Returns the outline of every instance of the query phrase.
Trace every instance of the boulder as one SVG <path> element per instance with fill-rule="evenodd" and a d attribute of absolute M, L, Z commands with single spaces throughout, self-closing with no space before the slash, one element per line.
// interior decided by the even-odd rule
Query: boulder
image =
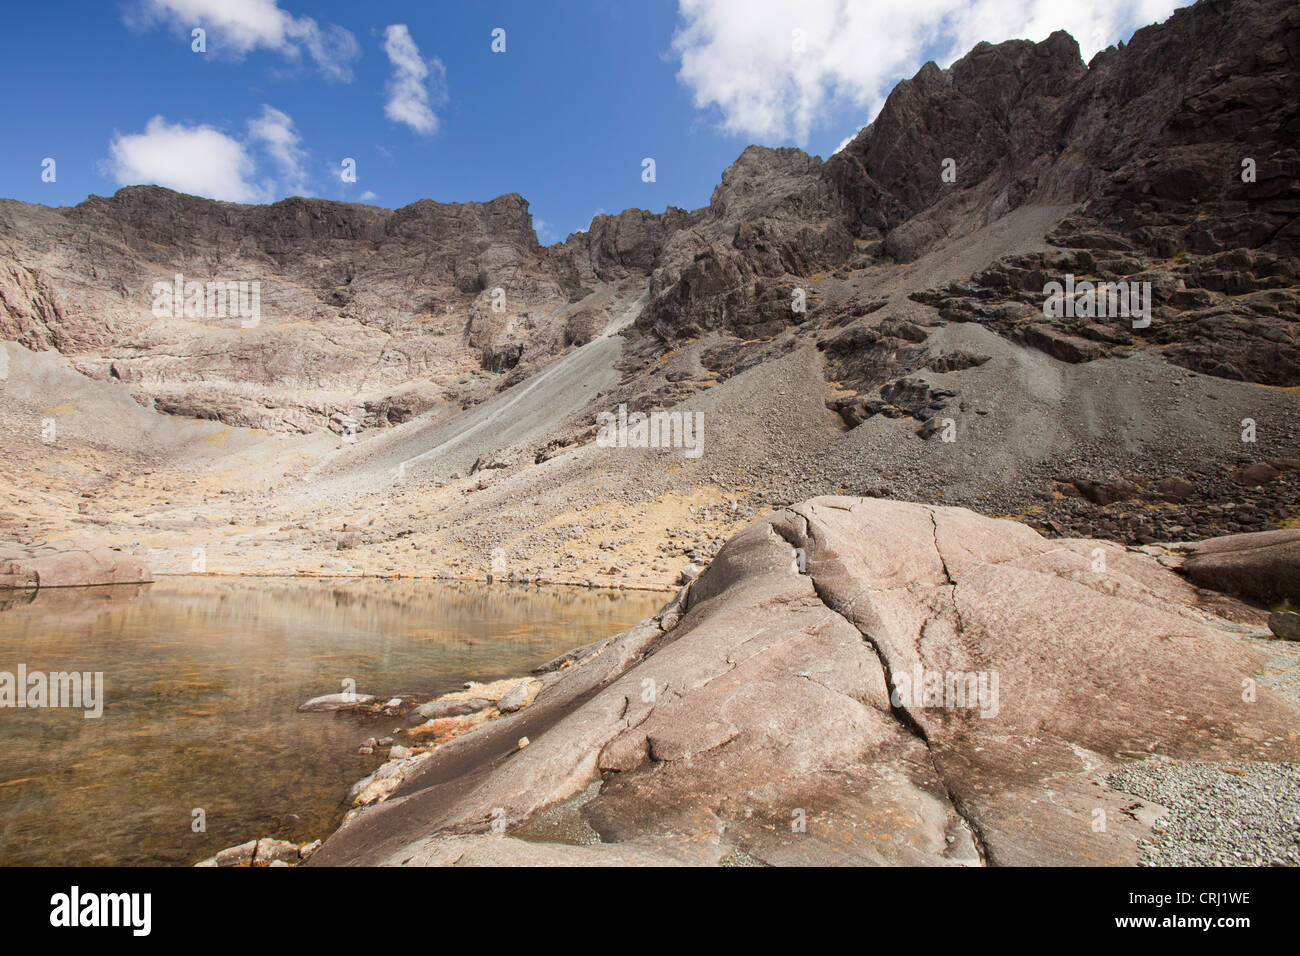
<path fill-rule="evenodd" d="M 299 712 L 309 712 L 332 711 L 355 708 L 368 704 L 374 699 L 372 695 L 349 693 L 336 693 L 320 696 L 309 700 L 298 707 Z"/>
<path fill-rule="evenodd" d="M 1267 462 L 1259 462 L 1248 467 L 1241 469 L 1234 474 L 1234 479 L 1238 484 L 1248 487 L 1256 487 L 1264 485 L 1276 479 L 1282 472 Z"/>
<path fill-rule="evenodd" d="M 492 701 L 481 698 L 453 699 L 445 700 L 441 699 L 430 701 L 414 709 L 408 716 L 408 723 L 415 724 L 446 717 L 459 716 L 473 713 L 491 705 Z"/>
<path fill-rule="evenodd" d="M 1123 479 L 1114 482 L 1104 483 L 1093 482 L 1083 479 L 1076 479 L 1071 483 L 1081 496 L 1095 504 L 1104 506 L 1115 502 L 1132 498 L 1137 496 L 1141 489 L 1133 483 Z"/>
<path fill-rule="evenodd" d="M 512 463 L 511 459 L 498 453 L 480 455 L 475 461 L 470 470 L 470 474 L 474 474 L 484 470 L 503 469 L 509 467 Z"/>
<path fill-rule="evenodd" d="M 290 842 L 268 838 L 264 838 L 257 841 L 254 862 L 260 864 L 269 864 L 278 861 L 297 861 L 300 855 L 298 845 Z"/>
<path fill-rule="evenodd" d="M 242 863 L 251 863 L 254 858 L 258 844 L 257 839 L 240 845 L 228 848 L 218 852 L 215 857 L 216 864 L 221 867 L 238 865 Z"/>
<path fill-rule="evenodd" d="M 540 682 L 525 680 L 517 684 L 498 700 L 496 707 L 503 714 L 513 713 L 527 706 L 532 700 L 536 693 L 536 688 L 540 688 Z"/>
<path fill-rule="evenodd" d="M 1268 625 L 1271 632 L 1277 637 L 1285 640 L 1300 641 L 1300 613 L 1292 611 L 1275 611 L 1269 615 Z"/>
<path fill-rule="evenodd" d="M 150 583 L 154 580 L 145 562 L 137 556 L 89 539 L 78 538 L 33 545 L 25 545 L 8 542 L 0 543 L 0 590 Z"/>
<path fill-rule="evenodd" d="M 1196 496 L 1196 488 L 1194 484 L 1183 478 L 1175 476 L 1164 477 L 1155 483 L 1154 494 L 1159 497 L 1172 501 L 1188 501 Z"/>
<path fill-rule="evenodd" d="M 1287 600 L 1300 601 L 1300 530 L 1288 529 L 1227 536 L 1208 539 L 1185 546 L 1189 554 L 1181 569 L 1188 579 L 1199 586 L 1269 603 Z"/>

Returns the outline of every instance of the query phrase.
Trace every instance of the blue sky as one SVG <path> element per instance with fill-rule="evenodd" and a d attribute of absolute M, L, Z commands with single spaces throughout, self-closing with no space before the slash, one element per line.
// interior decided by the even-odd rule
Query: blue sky
<path fill-rule="evenodd" d="M 542 241 L 559 241 L 601 212 L 705 205 L 722 171 L 750 142 L 799 146 L 826 157 L 870 119 L 893 84 L 931 58 L 945 66 L 979 39 L 1043 38 L 1056 27 L 1070 28 L 1088 55 L 1169 14 L 1178 0 L 920 0 L 908 6 L 862 0 L 699 0 L 468 2 L 449 0 L 373 3 L 281 0 L 86 0 L 6 9 L 0 49 L 8 94 L 0 103 L 8 140 L 0 156 L 0 196 L 65 206 L 130 183 L 149 181 L 232 201 L 274 201 L 296 193 L 397 207 L 422 198 L 468 202 L 517 191 L 528 199 Z M 192 28 L 206 29 L 206 52 L 193 52 Z M 356 161 L 356 183 L 340 177 L 344 158 Z M 655 182 L 642 181 L 642 159 L 655 160 Z M 493 53 L 493 29 L 505 30 L 505 53 Z M 55 160 L 55 181 L 42 181 L 42 162 Z"/>

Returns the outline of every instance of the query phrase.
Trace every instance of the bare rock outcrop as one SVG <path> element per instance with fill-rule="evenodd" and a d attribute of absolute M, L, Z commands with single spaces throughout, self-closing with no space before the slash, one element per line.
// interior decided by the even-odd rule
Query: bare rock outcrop
<path fill-rule="evenodd" d="M 876 499 L 818 498 L 750 524 L 659 615 L 542 673 L 543 687 L 528 710 L 493 721 L 438 748 L 379 806 L 355 812 L 313 859 L 313 864 L 590 863 L 1130 864 L 1159 809 L 1106 786 L 1107 772 L 1137 757 L 1160 755 L 1183 759 L 1294 760 L 1296 705 L 1260 684 L 1257 695 L 1242 692 L 1265 668 L 1260 654 L 1185 581 L 1152 558 L 1103 541 L 1045 539 L 1025 526 L 963 510 Z"/>
<path fill-rule="evenodd" d="M 149 583 L 153 579 L 148 567 L 142 559 L 118 549 L 87 539 L 69 539 L 33 545 L 24 545 L 12 542 L 0 542 L 0 589 L 26 589 Z"/>
<path fill-rule="evenodd" d="M 1193 582 L 1203 587 L 1238 595 L 1245 598 L 1271 603 L 1289 601 L 1300 604 L 1300 530 L 1277 530 L 1211 538 L 1183 546 L 1188 555 L 1180 570 Z"/>

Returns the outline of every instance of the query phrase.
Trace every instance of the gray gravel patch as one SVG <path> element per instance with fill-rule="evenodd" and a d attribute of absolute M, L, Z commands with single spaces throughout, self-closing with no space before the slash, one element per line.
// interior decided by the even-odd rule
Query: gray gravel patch
<path fill-rule="evenodd" d="M 1107 779 L 1111 787 L 1168 808 L 1169 814 L 1155 822 L 1151 839 L 1139 843 L 1140 863 L 1145 866 L 1300 866 L 1300 763 L 1147 763 L 1128 766 L 1112 772 Z"/>
<path fill-rule="evenodd" d="M 1294 701 L 1300 702 L 1300 643 L 1281 641 L 1270 635 L 1266 638 L 1254 637 L 1247 638 L 1247 643 L 1259 650 L 1264 656 L 1265 666 L 1258 679 L 1260 684 L 1269 688 L 1276 694 L 1286 697 Z"/>

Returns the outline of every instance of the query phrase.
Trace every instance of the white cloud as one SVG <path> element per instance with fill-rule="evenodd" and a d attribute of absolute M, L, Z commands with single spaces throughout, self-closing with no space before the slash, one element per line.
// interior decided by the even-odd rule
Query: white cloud
<path fill-rule="evenodd" d="M 346 82 L 352 79 L 351 65 L 360 55 L 360 47 L 352 33 L 336 25 L 319 26 L 311 17 L 295 17 L 280 8 L 276 0 L 136 0 L 135 6 L 127 9 L 127 23 L 144 29 L 162 22 L 188 34 L 195 27 L 206 29 L 209 52 L 240 57 L 257 48 L 266 48 L 296 60 L 304 49 L 325 76 Z"/>
<path fill-rule="evenodd" d="M 841 141 L 832 154 L 840 152 L 842 150 L 852 142 L 862 131 L 866 127 L 863 127 L 845 137 Z"/>
<path fill-rule="evenodd" d="M 109 145 L 109 158 L 102 166 L 102 171 L 120 185 L 155 184 L 186 193 L 220 200 L 245 203 L 271 202 L 288 194 L 310 195 L 304 183 L 303 162 L 305 157 L 292 119 L 286 113 L 266 105 L 261 115 L 248 122 L 249 136 L 244 142 L 210 126 L 167 122 L 161 115 L 151 118 L 142 133 L 116 134 Z M 255 151 L 261 149 L 278 168 L 279 176 L 260 176 Z"/>
<path fill-rule="evenodd" d="M 285 181 L 285 187 L 289 192 L 299 195 L 307 195 L 303 165 L 305 155 L 300 146 L 300 137 L 294 127 L 293 120 L 286 113 L 264 104 L 262 116 L 249 121 L 249 133 L 251 142 L 260 143 L 278 166 Z"/>
<path fill-rule="evenodd" d="M 406 25 L 395 24 L 386 27 L 384 48 L 393 68 L 389 86 L 389 97 L 385 107 L 385 114 L 389 119 L 406 125 L 418 133 L 428 135 L 437 131 L 438 120 L 430 105 L 431 93 L 430 84 L 426 82 L 432 73 L 431 85 L 435 105 L 441 105 L 445 100 L 445 68 L 437 57 L 425 62 Z"/>
<path fill-rule="evenodd" d="M 589 232 L 594 224 L 595 219 L 601 216 L 607 215 L 606 210 L 602 207 L 598 207 L 593 213 L 587 225 L 576 230 L 577 233 L 585 233 Z"/>
<path fill-rule="evenodd" d="M 144 133 L 117 135 L 110 144 L 109 172 L 119 185 L 156 184 L 187 193 L 234 202 L 256 202 L 264 198 L 259 188 L 251 182 L 257 166 L 243 144 L 219 131 L 206 125 L 187 127 L 182 124 L 168 124 L 162 116 L 155 116 L 147 123 Z"/>
<path fill-rule="evenodd" d="M 1163 19 L 1191 0 L 910 0 L 905 5 L 868 0 L 679 0 L 680 24 L 672 43 L 680 61 L 679 80 L 692 90 L 696 107 L 720 110 L 723 130 L 770 142 L 791 140 L 805 144 L 811 129 L 834 107 L 853 106 L 872 119 L 898 78 L 913 75 L 934 50 L 941 66 L 949 65 L 981 40 L 997 43 L 1014 37 L 1041 41 L 1058 28 L 1074 35 L 1085 59 L 1128 35 L 1133 28 Z"/>
<path fill-rule="evenodd" d="M 378 198 L 377 194 L 370 190 L 366 190 L 361 193 L 359 199 L 363 202 L 368 202 Z"/>
<path fill-rule="evenodd" d="M 540 244 L 545 245 L 551 245 L 561 240 L 550 223 L 538 217 L 534 217 L 532 222 Z"/>

